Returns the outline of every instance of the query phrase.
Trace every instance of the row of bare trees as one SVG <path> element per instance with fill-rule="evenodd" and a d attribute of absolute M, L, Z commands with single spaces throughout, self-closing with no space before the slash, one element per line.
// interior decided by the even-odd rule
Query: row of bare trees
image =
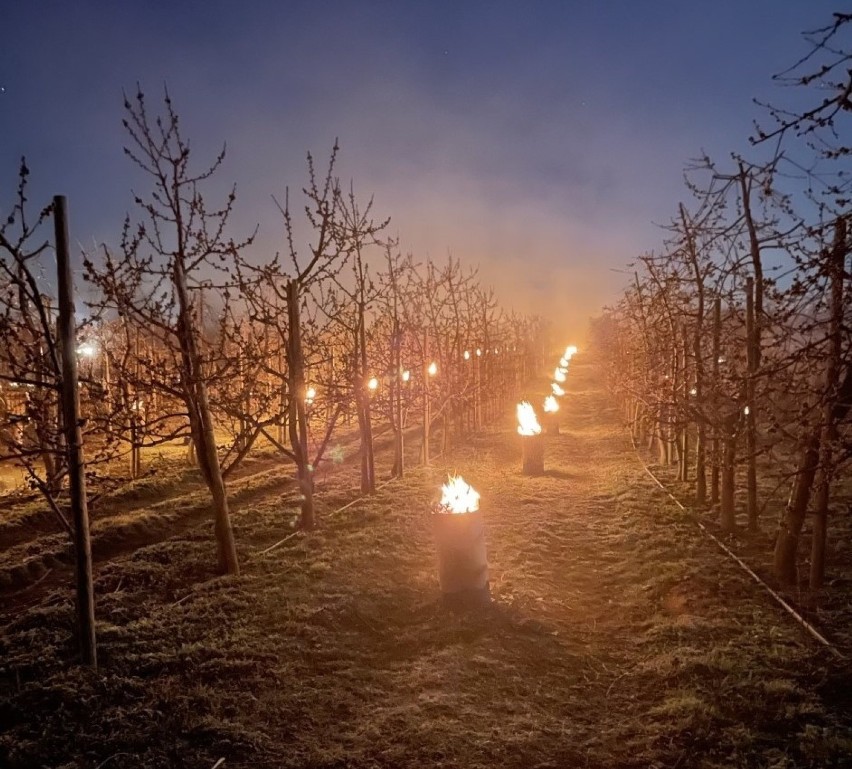
<path fill-rule="evenodd" d="M 86 450 L 85 481 L 100 489 L 143 472 L 142 449 L 183 440 L 209 491 L 220 571 L 238 575 L 240 567 L 228 506 L 228 478 L 259 445 L 282 458 L 282 474 L 292 463 L 300 488 L 302 528 L 315 526 L 314 487 L 334 435 L 354 421 L 361 466 L 361 492 L 376 491 L 374 436 L 379 429 L 390 432 L 394 453 L 393 476 L 405 473 L 405 440 L 415 436 L 422 462 L 504 410 L 528 372 L 535 369 L 544 323 L 503 311 L 475 272 L 451 257 L 444 264 L 417 260 L 386 234 L 389 220 L 374 217 L 372 200 L 363 203 L 337 180 L 337 145 L 322 169 L 308 155 L 308 180 L 294 210 L 288 191 L 279 205 L 284 244 L 280 254 L 258 258 L 253 237 L 233 238 L 229 221 L 237 201 L 233 188 L 222 203 L 212 204 L 206 194 L 224 159 L 224 149 L 208 167 L 197 168 L 168 93 L 159 113 L 151 114 L 142 91 L 125 100 L 126 155 L 148 183 L 148 192 L 135 194 L 136 212 L 125 219 L 119 243 L 82 256 L 84 314 L 76 336 L 59 339 L 53 261 L 58 248 L 42 231 L 57 213 L 53 204 L 29 219 L 26 164 L 22 164 L 17 197 L 0 232 L 0 332 L 0 460 L 21 467 L 81 549 L 79 604 L 89 607 L 81 623 L 85 661 L 95 662 L 91 561 L 87 537 L 65 512 L 86 499 L 85 487 L 69 481 L 75 465 L 62 398 L 67 395 L 81 408 L 75 426 Z M 79 367 L 79 384 L 62 370 L 65 358 Z"/>
<path fill-rule="evenodd" d="M 852 456 L 848 420 L 852 397 L 852 304 L 849 289 L 849 158 L 852 148 L 848 133 L 852 76 L 850 71 L 852 14 L 836 14 L 831 24 L 805 35 L 812 45 L 810 53 L 778 78 L 816 96 L 817 106 L 799 112 L 768 106 L 771 128 L 758 127 L 751 141 L 758 159 L 749 161 L 739 154 L 720 164 L 705 156 L 688 166 L 686 177 L 691 203 L 679 205 L 660 252 L 641 255 L 632 266 L 632 280 L 621 301 L 597 322 L 595 331 L 608 359 L 611 384 L 622 399 L 635 438 L 656 454 L 660 464 L 676 464 L 678 480 L 691 484 L 697 505 L 718 505 L 720 527 L 727 533 L 735 531 L 738 492 L 743 491 L 746 526 L 755 531 L 770 514 L 778 521 L 773 554 L 776 577 L 784 584 L 798 583 L 798 546 L 806 520 L 812 521 L 809 585 L 814 590 L 823 587 L 831 494 Z M 790 488 L 787 503 L 773 507 L 777 489 Z"/>

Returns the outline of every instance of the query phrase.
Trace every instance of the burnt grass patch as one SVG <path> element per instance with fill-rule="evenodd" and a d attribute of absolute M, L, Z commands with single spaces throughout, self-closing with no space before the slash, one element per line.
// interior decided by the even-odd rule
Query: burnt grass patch
<path fill-rule="evenodd" d="M 521 447 L 509 421 L 477 436 L 476 442 L 381 488 L 375 496 L 335 513 L 352 496 L 353 474 L 334 475 L 320 499 L 318 530 L 298 534 L 263 556 L 261 551 L 289 534 L 297 500 L 289 493 L 259 493 L 233 513 L 244 573 L 238 578 L 218 577 L 207 523 L 103 564 L 96 576 L 101 671 L 96 675 L 73 665 L 71 594 L 57 589 L 35 607 L 3 616 L 0 638 L 0 767 L 213 767 L 321 767 L 755 767 L 849 767 L 852 748 L 849 674 L 761 594 L 646 477 L 603 393 L 594 389 L 594 370 L 579 359 L 572 366 L 561 435 L 547 438 L 544 476 L 529 478 L 520 474 Z M 429 511 L 448 470 L 460 472 L 483 494 L 493 604 L 480 610 L 454 611 L 444 606 L 438 593 Z"/>

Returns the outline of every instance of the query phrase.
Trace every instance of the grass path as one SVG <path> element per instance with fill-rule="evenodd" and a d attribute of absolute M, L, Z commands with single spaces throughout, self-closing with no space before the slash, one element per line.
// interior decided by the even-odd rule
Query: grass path
<path fill-rule="evenodd" d="M 337 516 L 329 515 L 334 493 L 319 514 L 322 526 L 260 559 L 247 557 L 273 538 L 286 516 L 281 497 L 269 496 L 235 514 L 233 522 L 247 568 L 240 579 L 213 578 L 209 570 L 209 531 L 197 529 L 108 565 L 98 575 L 102 677 L 67 667 L 71 607 L 65 595 L 13 622 L 1 637 L 0 766 L 96 766 L 113 756 L 121 767 L 210 767 L 222 757 L 225 767 L 675 767 L 840 767 L 852 764 L 849 677 L 728 564 L 647 478 L 599 384 L 594 365 L 581 359 L 572 362 L 561 436 L 547 438 L 545 476 L 531 479 L 520 474 L 520 445 L 510 423 L 485 432 L 434 468 L 418 470 Z M 428 510 L 448 469 L 459 471 L 481 492 L 486 522 L 493 604 L 482 612 L 452 613 L 439 600 Z"/>

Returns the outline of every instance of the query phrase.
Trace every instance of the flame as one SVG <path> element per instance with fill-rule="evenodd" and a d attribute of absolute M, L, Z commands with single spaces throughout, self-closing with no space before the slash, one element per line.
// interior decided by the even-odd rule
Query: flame
<path fill-rule="evenodd" d="M 374 391 L 378 388 L 378 384 L 379 384 L 377 377 L 373 377 L 369 380 L 367 385 L 369 389 Z"/>
<path fill-rule="evenodd" d="M 441 506 L 446 512 L 457 514 L 474 512 L 478 510 L 480 494 L 460 476 L 450 476 L 447 483 L 442 486 Z"/>
<path fill-rule="evenodd" d="M 432 361 L 429 365 L 427 370 L 429 375 L 434 377 L 437 373 L 437 366 L 436 362 Z"/>
<path fill-rule="evenodd" d="M 566 371 L 562 368 L 557 368 L 554 374 L 554 378 L 556 382 L 562 383 L 566 381 Z"/>
<path fill-rule="evenodd" d="M 536 435 L 541 433 L 541 427 L 538 421 L 533 407 L 529 402 L 523 401 L 517 405 L 518 433 L 523 436 L 529 436 Z"/>
<path fill-rule="evenodd" d="M 307 388 L 305 400 L 306 405 L 310 406 L 313 402 L 316 397 L 317 393 L 316 389 L 312 386 Z"/>
<path fill-rule="evenodd" d="M 577 347 L 573 345 L 569 345 L 565 351 L 565 357 L 570 360 L 572 356 L 578 352 Z"/>
<path fill-rule="evenodd" d="M 554 382 L 551 385 L 553 395 L 560 397 L 565 395 L 564 389 L 560 387 L 560 385 Z"/>
<path fill-rule="evenodd" d="M 560 360 L 559 364 L 561 368 L 566 369 L 567 369 L 569 363 L 569 359 L 567 357 L 563 356 Z"/>
<path fill-rule="evenodd" d="M 559 405 L 557 399 L 552 395 L 550 395 L 545 398 L 544 403 L 544 411 L 548 413 L 556 413 L 559 409 Z"/>
<path fill-rule="evenodd" d="M 408 370 L 403 370 L 401 376 L 403 382 L 408 382 L 410 378 L 410 371 Z"/>

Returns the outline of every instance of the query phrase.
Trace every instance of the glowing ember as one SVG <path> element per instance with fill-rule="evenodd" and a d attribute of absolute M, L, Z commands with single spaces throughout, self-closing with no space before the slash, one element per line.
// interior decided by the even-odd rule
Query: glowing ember
<path fill-rule="evenodd" d="M 377 378 L 373 377 L 368 382 L 368 387 L 369 389 L 375 391 L 378 387 L 378 383 L 379 385 Z"/>
<path fill-rule="evenodd" d="M 465 360 L 469 360 L 470 358 L 470 352 L 466 350 L 465 349 L 463 356 Z"/>
<path fill-rule="evenodd" d="M 316 389 L 313 387 L 308 387 L 305 399 L 306 405 L 311 405 L 316 397 L 317 393 Z"/>
<path fill-rule="evenodd" d="M 437 373 L 437 365 L 434 361 L 429 364 L 427 371 L 430 376 L 435 376 Z"/>
<path fill-rule="evenodd" d="M 517 405 L 518 433 L 523 436 L 529 436 L 541 434 L 541 427 L 536 416 L 533 406 L 529 402 L 523 401 Z"/>
<path fill-rule="evenodd" d="M 545 398 L 544 403 L 544 411 L 547 413 L 554 413 L 559 410 L 559 406 L 558 402 L 554 396 L 550 395 Z"/>
<path fill-rule="evenodd" d="M 555 382 L 551 384 L 552 393 L 556 396 L 561 397 L 565 395 L 565 390 L 557 383 Z"/>
<path fill-rule="evenodd" d="M 410 371 L 408 370 L 404 370 L 401 375 L 401 377 L 404 382 L 408 382 L 410 378 Z"/>
<path fill-rule="evenodd" d="M 554 374 L 554 378 L 556 382 L 563 383 L 566 381 L 566 374 L 565 370 L 561 368 L 557 368 Z"/>
<path fill-rule="evenodd" d="M 446 512 L 455 514 L 470 513 L 478 510 L 480 494 L 473 489 L 461 476 L 450 476 L 447 483 L 442 486 L 442 493 L 441 506 Z"/>

